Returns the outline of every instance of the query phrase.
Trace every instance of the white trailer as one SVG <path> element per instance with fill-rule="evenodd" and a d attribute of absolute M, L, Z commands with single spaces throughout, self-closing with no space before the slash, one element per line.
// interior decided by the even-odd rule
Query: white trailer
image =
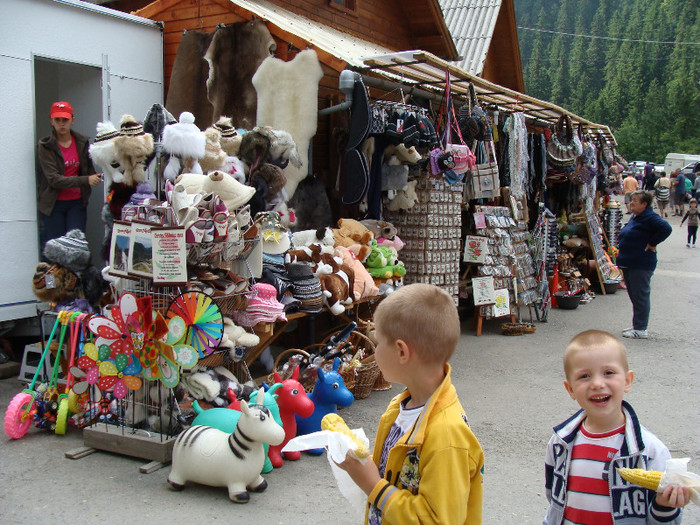
<path fill-rule="evenodd" d="M 0 173 L 0 336 L 20 324 L 17 320 L 35 317 L 37 301 L 31 287 L 33 272 L 40 258 L 38 236 L 36 146 L 40 138 L 50 133 L 49 110 L 52 102 L 65 99 L 74 106 L 76 131 L 94 139 L 97 121 L 110 120 L 118 127 L 122 114 L 129 113 L 142 120 L 153 103 L 163 103 L 163 39 L 161 25 L 153 21 L 79 0 L 1 0 L 0 5 L 0 148 L 4 164 Z M 93 188 L 88 214 L 87 235 L 95 263 L 100 264 L 98 256 L 103 234 L 100 212 L 103 202 L 103 187 Z"/>
<path fill-rule="evenodd" d="M 679 153 L 669 153 L 666 157 L 664 165 L 665 171 L 668 176 L 677 169 L 682 169 L 687 165 L 694 162 L 700 162 L 700 155 L 687 154 Z"/>

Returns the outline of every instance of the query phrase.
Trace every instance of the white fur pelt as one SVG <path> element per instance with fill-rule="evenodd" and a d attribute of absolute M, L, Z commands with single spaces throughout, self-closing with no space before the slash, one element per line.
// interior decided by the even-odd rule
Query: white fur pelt
<path fill-rule="evenodd" d="M 257 126 L 267 126 L 289 132 L 293 138 L 302 161 L 301 166 L 297 167 L 291 163 L 283 170 L 287 181 L 285 188 L 289 198 L 293 197 L 297 184 L 308 175 L 308 156 L 309 144 L 317 129 L 318 98 L 318 87 L 323 74 L 316 52 L 310 49 L 301 52 L 291 61 L 287 62 L 273 57 L 266 58 L 259 67 L 251 80 L 257 92 Z"/>

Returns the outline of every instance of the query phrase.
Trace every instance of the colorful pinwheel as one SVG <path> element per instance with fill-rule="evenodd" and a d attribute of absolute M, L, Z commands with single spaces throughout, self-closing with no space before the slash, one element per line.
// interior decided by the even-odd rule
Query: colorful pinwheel
<path fill-rule="evenodd" d="M 142 368 L 138 360 L 133 355 L 129 356 L 123 353 L 117 355 L 115 359 L 106 360 L 101 362 L 99 366 L 100 378 L 97 382 L 99 388 L 103 390 L 111 390 L 116 399 L 123 399 L 129 390 L 138 390 L 142 384 L 141 378 L 135 377 L 141 372 Z"/>
<path fill-rule="evenodd" d="M 182 332 L 182 338 L 175 342 L 191 346 L 197 351 L 200 358 L 213 352 L 221 340 L 223 333 L 223 317 L 219 308 L 211 297 L 201 292 L 186 292 L 176 297 L 169 307 L 166 316 L 169 322 L 179 317 L 183 320 L 186 327 Z M 179 322 L 176 322 L 178 329 L 182 328 Z"/>
<path fill-rule="evenodd" d="M 129 293 L 124 293 L 120 299 L 118 305 L 113 305 L 109 311 L 109 317 L 100 315 L 93 316 L 88 322 L 88 328 L 98 337 L 95 343 L 98 348 L 105 343 L 111 350 L 110 357 L 114 359 L 120 353 L 130 355 L 133 351 L 135 345 L 142 344 L 139 340 L 140 334 L 134 334 L 128 327 L 129 318 L 139 314 L 139 305 L 135 296 Z"/>
<path fill-rule="evenodd" d="M 77 361 L 78 368 L 72 367 L 71 372 L 77 378 L 86 380 L 78 382 L 73 386 L 73 391 L 77 394 L 81 394 L 85 392 L 89 386 L 97 383 L 100 378 L 100 364 L 110 357 L 111 350 L 109 346 L 102 344 L 99 349 L 92 343 L 86 343 L 83 348 L 84 355 L 80 356 Z"/>

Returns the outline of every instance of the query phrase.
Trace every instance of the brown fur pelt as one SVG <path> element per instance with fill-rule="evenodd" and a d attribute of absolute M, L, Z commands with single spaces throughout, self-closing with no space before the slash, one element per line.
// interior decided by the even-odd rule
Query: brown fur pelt
<path fill-rule="evenodd" d="M 205 126 L 213 122 L 213 107 L 207 96 L 206 82 L 209 74 L 209 67 L 204 56 L 212 41 L 213 33 L 206 33 L 195 31 L 187 31 L 182 37 L 178 46 L 170 80 L 166 103 L 167 110 L 174 115 L 179 115 L 184 111 L 189 111 L 195 115 L 195 121 Z"/>
<path fill-rule="evenodd" d="M 208 99 L 213 107 L 213 115 L 217 116 L 224 115 L 230 117 L 236 126 L 250 129 L 255 125 L 257 108 L 257 95 L 252 83 L 252 77 L 262 62 L 275 52 L 276 44 L 263 20 L 256 19 L 218 27 L 204 56 L 208 64 L 209 73 L 206 82 Z"/>

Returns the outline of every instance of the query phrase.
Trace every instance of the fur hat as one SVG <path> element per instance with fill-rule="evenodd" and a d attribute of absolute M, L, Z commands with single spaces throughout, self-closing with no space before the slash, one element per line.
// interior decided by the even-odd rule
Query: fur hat
<path fill-rule="evenodd" d="M 261 128 L 256 128 L 245 133 L 241 142 L 238 157 L 251 166 L 258 164 L 266 159 L 269 153 L 270 143 L 270 135 Z"/>
<path fill-rule="evenodd" d="M 114 139 L 119 136 L 119 132 L 109 120 L 102 122 L 98 122 L 96 128 L 97 133 L 94 141 L 89 147 L 89 154 L 94 164 L 100 168 L 104 173 L 108 175 L 108 182 L 119 182 L 123 181 L 123 175 L 119 169 L 114 141 Z"/>
<path fill-rule="evenodd" d="M 222 149 L 220 142 L 221 133 L 215 127 L 211 127 L 204 130 L 205 142 L 205 154 L 200 160 L 200 165 L 202 169 L 203 173 L 222 169 L 226 163 L 227 156 L 226 152 Z"/>
<path fill-rule="evenodd" d="M 178 123 L 167 126 L 163 133 L 163 147 L 168 153 L 178 155 L 184 158 L 192 158 L 201 159 L 205 154 L 205 150 L 206 140 L 204 135 L 194 123 L 196 119 L 192 113 L 185 111 L 180 114 Z"/>
<path fill-rule="evenodd" d="M 154 143 L 153 136 L 144 132 L 142 125 L 136 121 L 132 115 L 124 114 L 120 122 L 120 131 L 119 136 L 113 139 L 118 160 L 124 171 L 124 183 L 131 186 L 144 181 L 146 177 L 143 164 L 146 160 L 154 151 Z"/>
<path fill-rule="evenodd" d="M 167 125 L 176 123 L 177 121 L 171 113 L 159 103 L 155 103 L 150 108 L 144 120 L 143 127 L 144 131 L 152 135 L 156 141 L 160 142 L 162 139 L 163 132 Z"/>
<path fill-rule="evenodd" d="M 223 150 L 230 156 L 236 156 L 238 155 L 242 139 L 242 135 L 238 133 L 232 123 L 231 117 L 220 117 L 218 121 L 212 126 L 221 133 L 220 143 Z"/>
<path fill-rule="evenodd" d="M 272 138 L 269 151 L 270 159 L 274 161 L 290 162 L 299 169 L 303 163 L 298 151 L 296 144 L 291 134 L 284 130 L 276 130 L 271 130 Z"/>
<path fill-rule="evenodd" d="M 274 164 L 267 163 L 263 163 L 255 170 L 251 177 L 251 181 L 252 185 L 257 187 L 259 186 L 255 183 L 256 179 L 262 179 L 265 189 L 263 197 L 269 201 L 283 189 L 287 181 L 287 180 L 282 169 Z"/>
<path fill-rule="evenodd" d="M 44 257 L 51 262 L 58 264 L 67 268 L 73 272 L 79 273 L 86 269 L 90 261 L 91 256 L 85 235 L 80 229 L 74 229 L 61 237 L 47 241 L 44 247 L 43 253 Z"/>

